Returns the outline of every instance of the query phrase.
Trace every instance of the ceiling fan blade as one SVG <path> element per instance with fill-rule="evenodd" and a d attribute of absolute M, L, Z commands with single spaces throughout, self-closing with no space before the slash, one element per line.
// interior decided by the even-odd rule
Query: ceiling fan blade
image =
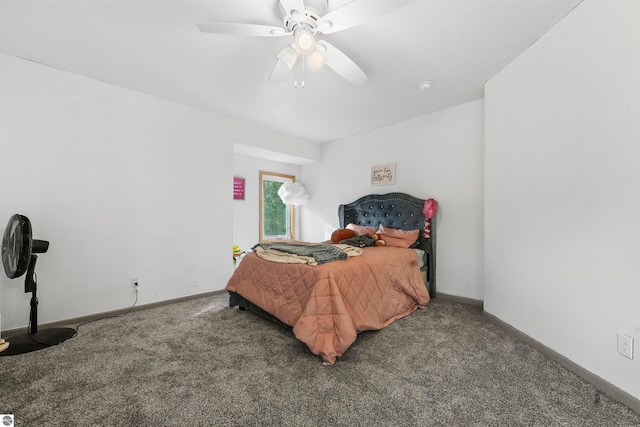
<path fill-rule="evenodd" d="M 406 4 L 407 0 L 355 0 L 339 8 L 327 13 L 318 20 L 318 27 L 322 33 L 328 34 L 354 27 L 399 8 Z"/>
<path fill-rule="evenodd" d="M 296 10 L 302 14 L 304 14 L 305 10 L 305 6 L 303 0 L 280 0 L 280 3 L 284 10 L 286 14 L 290 14 L 292 10 Z"/>
<path fill-rule="evenodd" d="M 197 25 L 200 31 L 208 33 L 244 36 L 273 37 L 288 35 L 291 34 L 281 27 L 241 23 L 198 23 Z"/>
<path fill-rule="evenodd" d="M 339 75 L 350 82 L 357 85 L 362 83 L 368 79 L 368 77 L 360 67 L 341 51 L 334 46 L 324 40 L 321 40 L 316 43 L 324 50 L 325 64 L 332 69 Z"/>

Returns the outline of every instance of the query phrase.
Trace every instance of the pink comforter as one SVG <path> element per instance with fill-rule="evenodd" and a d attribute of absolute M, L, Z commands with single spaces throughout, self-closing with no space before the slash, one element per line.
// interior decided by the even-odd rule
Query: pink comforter
<path fill-rule="evenodd" d="M 295 337 L 305 343 L 313 353 L 321 356 L 324 362 L 331 364 L 353 344 L 359 331 L 380 329 L 420 308 L 424 308 L 430 299 L 419 269 L 415 253 L 408 249 L 388 247 L 363 248 L 362 255 L 317 266 L 302 264 L 284 264 L 264 260 L 251 253 L 245 256 L 228 283 L 226 289 L 237 293 L 288 325 L 292 326 Z"/>

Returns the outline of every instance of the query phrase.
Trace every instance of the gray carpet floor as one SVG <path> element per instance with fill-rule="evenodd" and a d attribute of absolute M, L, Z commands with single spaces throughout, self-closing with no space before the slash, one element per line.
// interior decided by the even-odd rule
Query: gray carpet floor
<path fill-rule="evenodd" d="M 332 366 L 326 366 L 285 328 L 249 312 L 228 308 L 225 294 L 130 313 L 122 317 L 101 320 L 81 326 L 77 336 L 57 346 L 24 355 L 0 357 L 0 413 L 15 414 L 15 426 L 207 426 L 212 425 L 323 426 L 640 426 L 640 415 L 608 397 L 563 367 L 482 317 L 480 308 L 435 298 L 425 310 L 420 310 L 380 331 L 361 333 L 353 346 Z"/>

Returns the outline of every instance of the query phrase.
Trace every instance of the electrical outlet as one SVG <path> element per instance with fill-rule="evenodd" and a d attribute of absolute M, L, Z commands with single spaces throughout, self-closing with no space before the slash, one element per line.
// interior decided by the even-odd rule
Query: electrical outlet
<path fill-rule="evenodd" d="M 619 333 L 618 336 L 617 347 L 618 353 L 633 360 L 633 338 L 629 336 Z"/>
<path fill-rule="evenodd" d="M 134 289 L 139 290 L 140 286 L 140 277 L 138 276 L 131 276 L 131 285 Z"/>

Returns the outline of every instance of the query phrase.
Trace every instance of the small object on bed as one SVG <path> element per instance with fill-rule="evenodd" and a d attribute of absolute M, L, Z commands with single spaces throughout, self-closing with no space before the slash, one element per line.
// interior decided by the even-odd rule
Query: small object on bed
<path fill-rule="evenodd" d="M 431 198 L 425 201 L 423 211 L 425 218 L 424 233 L 424 237 L 428 239 L 431 237 L 431 226 L 432 218 L 436 215 L 438 207 L 437 203 L 438 202 Z"/>
<path fill-rule="evenodd" d="M 331 238 L 332 243 L 340 243 L 341 241 L 355 237 L 359 234 L 353 230 L 347 229 L 337 229 L 332 233 Z"/>
<path fill-rule="evenodd" d="M 361 236 L 357 236 L 347 239 L 340 241 L 340 243 L 357 247 L 361 248 L 368 247 L 372 247 L 376 246 L 376 239 L 368 236 L 363 235 Z"/>

